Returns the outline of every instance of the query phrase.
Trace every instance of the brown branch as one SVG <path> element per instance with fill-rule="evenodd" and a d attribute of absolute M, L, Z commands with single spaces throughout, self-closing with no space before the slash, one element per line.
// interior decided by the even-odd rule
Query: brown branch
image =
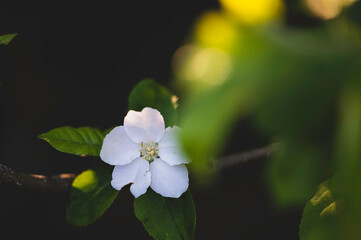
<path fill-rule="evenodd" d="M 76 174 L 68 173 L 50 176 L 39 175 L 33 174 L 29 174 L 17 172 L 6 166 L 0 163 L 0 183 L 2 183 L 17 187 L 34 191 L 52 193 L 58 193 L 63 192 L 69 190 L 73 180 L 76 176 Z M 218 164 L 218 169 L 223 169 L 229 167 L 252 160 L 260 159 L 261 158 L 270 156 L 270 154 L 274 152 L 278 145 L 279 144 L 273 144 L 266 147 L 250 151 L 232 155 L 225 157 L 219 159 Z"/>
<path fill-rule="evenodd" d="M 0 183 L 4 183 L 9 185 L 31 190 L 35 191 L 51 193 L 58 193 L 69 190 L 72 182 L 76 175 L 77 174 L 71 174 L 67 173 L 58 175 L 48 176 L 32 174 L 28 174 L 15 171 L 8 167 L 0 163 Z"/>
<path fill-rule="evenodd" d="M 247 162 L 251 160 L 262 159 L 260 158 L 268 157 L 278 148 L 279 144 L 280 143 L 275 143 L 268 146 L 246 152 L 236 154 L 224 157 L 219 159 L 217 167 L 218 169 L 222 169 L 230 167 L 238 164 Z"/>

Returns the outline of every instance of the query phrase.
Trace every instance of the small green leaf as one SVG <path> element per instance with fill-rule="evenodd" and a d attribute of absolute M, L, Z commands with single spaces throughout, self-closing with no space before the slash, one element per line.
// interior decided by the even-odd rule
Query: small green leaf
<path fill-rule="evenodd" d="M 17 34 L 16 32 L 15 34 L 11 34 L 1 35 L 0 38 L 0 45 L 8 45 Z"/>
<path fill-rule="evenodd" d="M 194 235 L 196 220 L 195 208 L 190 190 L 188 190 L 179 198 L 165 198 L 150 189 L 148 189 L 147 193 L 135 199 L 134 205 L 135 215 L 143 224 L 147 232 L 156 240 L 190 240 L 194 239 Z"/>
<path fill-rule="evenodd" d="M 57 128 L 45 133 L 40 135 L 39 138 L 49 142 L 49 144 L 59 151 L 72 154 L 84 156 L 88 155 L 93 156 L 99 156 L 100 151 L 102 146 L 103 139 L 105 135 L 103 132 L 98 129 L 94 128 L 87 127 L 73 128 L 69 126 Z"/>
<path fill-rule="evenodd" d="M 75 179 L 72 185 L 71 196 L 71 202 L 67 209 L 66 215 L 69 223 L 79 227 L 86 226 L 92 223 L 105 213 L 115 199 L 118 193 L 119 192 L 110 185 L 112 168 L 108 166 L 106 167 L 93 170 L 91 169 L 83 172 Z"/>
<path fill-rule="evenodd" d="M 314 197 L 309 201 L 307 203 L 304 209 L 302 218 L 300 226 L 300 240 L 319 239 L 342 239 L 339 234 L 339 225 L 336 216 L 338 216 L 343 208 L 343 205 L 341 200 L 336 201 L 334 195 L 334 187 L 333 178 L 320 184 L 316 193 Z"/>
<path fill-rule="evenodd" d="M 129 109 L 137 111 L 141 111 L 145 107 L 150 107 L 156 109 L 160 111 L 165 121 L 166 127 L 175 125 L 177 122 L 177 112 L 175 108 L 174 98 L 175 100 L 176 98 L 168 89 L 151 79 L 145 79 L 140 82 L 134 87 L 129 96 Z"/>

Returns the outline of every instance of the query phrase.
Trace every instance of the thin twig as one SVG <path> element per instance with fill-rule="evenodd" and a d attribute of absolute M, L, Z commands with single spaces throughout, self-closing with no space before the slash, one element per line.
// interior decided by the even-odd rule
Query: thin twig
<path fill-rule="evenodd" d="M 219 159 L 217 167 L 218 169 L 222 169 L 230 167 L 238 164 L 247 162 L 251 160 L 262 159 L 260 158 L 268 157 L 277 149 L 279 144 L 275 143 L 268 146 L 261 148 L 241 153 L 235 154 L 221 158 Z"/>
<path fill-rule="evenodd" d="M 63 192 L 69 190 L 73 180 L 76 176 L 76 174 L 68 173 L 50 176 L 39 175 L 35 174 L 29 174 L 15 171 L 8 167 L 0 163 L 0 183 L 8 184 L 9 185 L 31 190 L 36 191 L 52 193 L 58 193 Z M 273 144 L 266 147 L 250 151 L 232 155 L 225 157 L 219 159 L 218 164 L 218 169 L 222 169 L 252 160 L 261 159 L 259 158 L 268 157 L 277 148 L 278 144 Z"/>
<path fill-rule="evenodd" d="M 57 175 L 49 176 L 40 175 L 34 174 L 29 174 L 17 172 L 6 166 L 0 163 L 0 183 L 3 183 L 14 186 L 35 191 L 53 193 L 58 193 L 69 190 L 72 182 L 76 175 L 77 174 L 66 173 Z"/>

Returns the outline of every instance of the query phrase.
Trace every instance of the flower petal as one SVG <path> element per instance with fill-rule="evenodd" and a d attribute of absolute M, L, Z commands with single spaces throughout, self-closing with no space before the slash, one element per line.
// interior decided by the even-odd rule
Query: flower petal
<path fill-rule="evenodd" d="M 158 144 L 159 144 L 159 156 L 170 165 L 176 165 L 180 164 L 189 163 L 190 161 L 188 157 L 186 156 L 181 147 L 178 140 L 178 136 L 180 131 L 180 128 L 176 126 L 172 127 L 168 127 L 165 131 L 165 133 L 162 139 Z"/>
<path fill-rule="evenodd" d="M 129 164 L 125 165 L 119 165 L 115 166 L 112 175 L 112 179 L 111 183 L 112 187 L 117 190 L 121 190 L 121 188 L 130 183 L 132 183 L 130 190 L 131 192 L 136 198 L 145 193 L 151 182 L 151 173 L 147 170 L 149 170 L 149 162 L 141 158 L 138 158 Z"/>
<path fill-rule="evenodd" d="M 161 143 L 163 147 L 175 147 L 179 146 L 178 136 L 179 136 L 181 129 L 181 128 L 177 126 L 172 126 L 174 127 L 168 127 L 165 129 L 165 133 L 163 137 L 159 143 L 160 145 Z"/>
<path fill-rule="evenodd" d="M 159 194 L 165 197 L 177 198 L 181 196 L 188 188 L 189 181 L 187 168 L 183 165 L 170 166 L 164 161 L 160 158 L 156 158 L 150 165 L 150 171 L 152 175 L 152 179 L 150 185 L 153 190 Z"/>
<path fill-rule="evenodd" d="M 146 107 L 140 112 L 130 110 L 126 116 L 124 120 L 124 124 L 125 130 L 127 134 L 134 142 L 139 143 L 143 141 L 150 142 L 148 141 L 153 141 L 157 142 L 160 141 L 164 134 L 165 130 L 165 125 L 163 117 L 158 110 Z"/>
<path fill-rule="evenodd" d="M 141 147 L 140 145 L 133 142 L 127 135 L 125 131 L 123 125 L 115 128 L 108 134 L 104 137 L 102 148 L 100 152 L 100 156 L 103 161 L 111 165 L 123 165 L 129 163 L 140 156 L 139 151 Z"/>

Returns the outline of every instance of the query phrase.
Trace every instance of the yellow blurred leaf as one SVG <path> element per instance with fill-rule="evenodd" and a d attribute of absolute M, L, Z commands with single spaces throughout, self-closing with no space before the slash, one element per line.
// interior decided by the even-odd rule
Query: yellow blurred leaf
<path fill-rule="evenodd" d="M 252 25 L 267 22 L 280 16 L 281 16 L 283 9 L 283 0 L 220 0 L 221 5 L 226 11 L 230 13 L 237 19 L 242 22 L 246 24 Z"/>
<path fill-rule="evenodd" d="M 207 47 L 218 48 L 223 50 L 230 51 L 235 47 L 235 43 L 239 41 L 235 27 L 231 21 L 224 16 L 218 12 L 214 11 L 208 11 L 203 14 L 198 20 L 195 25 L 195 40 L 199 45 L 203 47 Z"/>

